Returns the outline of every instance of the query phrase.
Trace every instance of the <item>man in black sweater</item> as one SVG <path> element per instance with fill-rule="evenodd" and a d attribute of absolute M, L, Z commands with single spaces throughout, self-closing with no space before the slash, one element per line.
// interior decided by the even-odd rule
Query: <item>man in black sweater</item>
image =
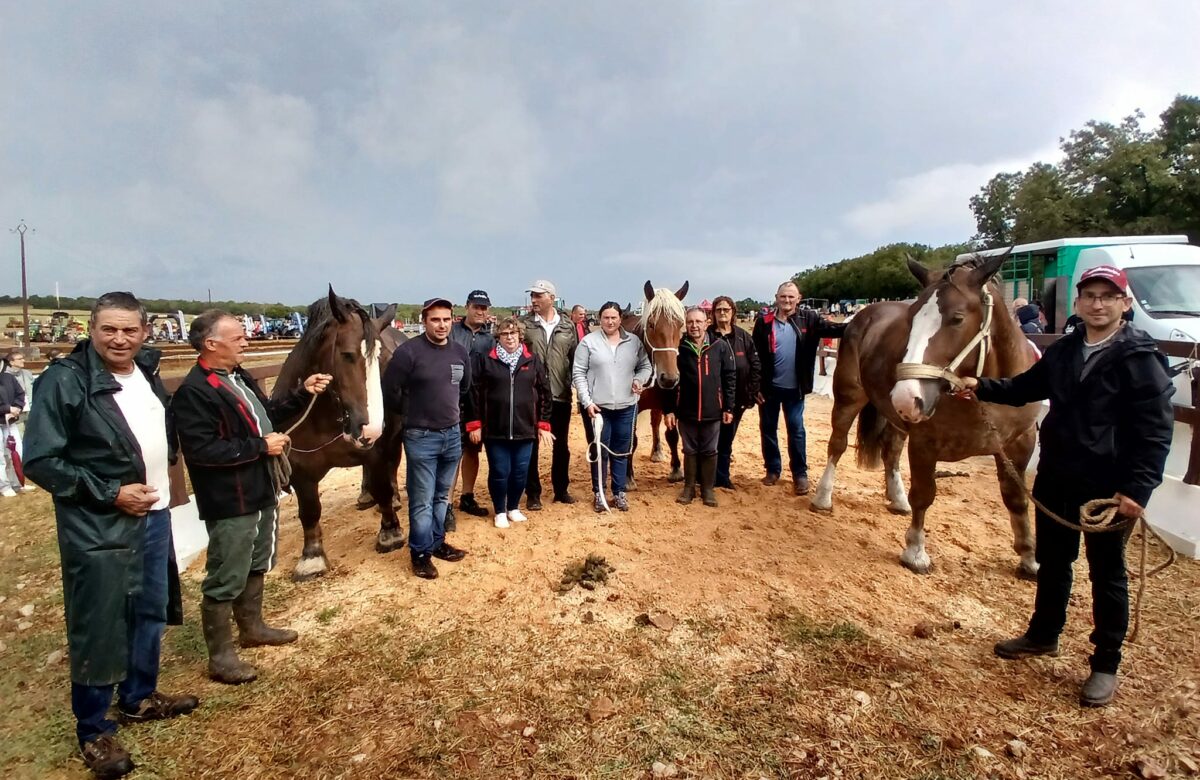
<path fill-rule="evenodd" d="M 453 321 L 452 304 L 444 298 L 434 298 L 425 302 L 422 311 L 424 334 L 401 345 L 394 353 L 383 379 L 385 405 L 391 410 L 406 414 L 404 434 L 410 536 L 409 540 L 413 574 L 426 579 L 434 579 L 439 575 L 430 557 L 452 562 L 461 560 L 467 553 L 445 542 L 445 524 L 448 501 L 462 450 L 460 427 L 462 406 L 469 402 L 470 364 L 467 349 L 449 339 Z"/>
<path fill-rule="evenodd" d="M 1090 500 L 1115 496 L 1121 517 L 1139 518 L 1153 491 L 1161 482 L 1173 431 L 1172 385 L 1154 341 L 1146 333 L 1123 321 L 1122 315 L 1131 305 L 1125 272 L 1109 265 L 1086 270 L 1079 283 L 1075 308 L 1084 326 L 1052 344 L 1034 366 L 1012 379 L 964 379 L 966 390 L 982 401 L 1018 406 L 1048 398 L 1051 404 L 1040 431 L 1041 453 L 1032 495 L 1061 518 L 1078 523 L 1080 507 Z M 1128 587 L 1124 553 L 1128 533 L 1094 532 L 1083 534 L 1092 588 L 1094 629 L 1090 637 L 1095 649 L 1090 659 L 1091 673 L 1080 690 L 1082 706 L 1103 706 L 1110 702 L 1117 689 L 1117 672 L 1129 618 Z M 1024 635 L 995 644 L 994 653 L 1005 659 L 1057 654 L 1072 585 L 1072 565 L 1078 556 L 1080 533 L 1061 525 L 1039 508 L 1036 513 L 1036 558 L 1040 566 L 1033 614 Z"/>

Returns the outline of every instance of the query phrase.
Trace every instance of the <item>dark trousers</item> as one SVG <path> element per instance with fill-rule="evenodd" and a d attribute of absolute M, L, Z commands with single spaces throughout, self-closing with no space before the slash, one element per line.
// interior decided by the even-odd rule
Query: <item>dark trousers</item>
<path fill-rule="evenodd" d="M 87 685 L 72 683 L 71 697 L 72 709 L 77 722 L 76 731 L 80 746 L 116 729 L 116 724 L 106 717 L 116 688 L 120 708 L 132 711 L 157 688 L 161 641 L 167 618 L 168 590 L 168 564 L 171 537 L 170 511 L 164 509 L 149 512 L 144 519 L 145 535 L 143 546 L 143 576 L 141 592 L 130 600 L 130 615 L 127 637 L 112 639 L 128 642 L 126 678 L 117 685 Z"/>
<path fill-rule="evenodd" d="M 762 450 L 766 472 L 778 475 L 782 474 L 782 461 L 778 438 L 778 423 L 781 409 L 785 419 L 790 470 L 793 478 L 807 477 L 806 436 L 803 417 L 804 409 L 804 394 L 798 389 L 786 389 L 771 386 L 763 389 L 765 401 L 760 407 L 760 429 Z"/>
<path fill-rule="evenodd" d="M 717 420 L 707 421 L 696 421 L 684 419 L 680 419 L 677 426 L 684 455 L 699 455 L 704 456 L 716 454 L 718 450 L 721 421 Z"/>
<path fill-rule="evenodd" d="M 1089 637 L 1095 649 L 1089 661 L 1094 672 L 1116 673 L 1121 660 L 1121 648 L 1128 629 L 1129 615 L 1128 583 L 1124 554 L 1127 532 L 1083 533 L 1092 591 L 1094 629 Z M 1047 643 L 1055 641 L 1065 626 L 1068 602 L 1072 587 L 1072 565 L 1079 555 L 1080 532 L 1062 526 L 1039 509 L 1036 513 L 1036 560 L 1040 564 L 1034 610 L 1026 635 L 1032 642 Z M 1061 517 L 1076 522 L 1080 506 L 1094 496 L 1084 494 L 1056 480 L 1039 476 L 1033 490 L 1035 497 Z"/>
<path fill-rule="evenodd" d="M 573 402 L 554 400 L 552 404 L 550 421 L 551 431 L 555 438 L 552 451 L 551 474 L 552 488 L 556 497 L 568 494 L 569 482 L 570 452 L 568 438 Z M 538 468 L 539 462 L 539 442 L 535 437 L 529 465 L 527 487 L 527 493 L 530 500 L 540 500 L 542 495 L 542 485 Z"/>
<path fill-rule="evenodd" d="M 745 410 L 740 407 L 734 411 L 732 422 L 728 424 L 721 423 L 717 451 L 718 455 L 715 484 L 719 486 L 731 484 L 731 465 L 733 444 Z"/>
<path fill-rule="evenodd" d="M 489 467 L 488 484 L 489 491 L 496 515 L 518 509 L 521 496 L 525 489 L 529 467 L 530 457 L 534 444 L 534 440 L 485 439 L 484 443 Z"/>

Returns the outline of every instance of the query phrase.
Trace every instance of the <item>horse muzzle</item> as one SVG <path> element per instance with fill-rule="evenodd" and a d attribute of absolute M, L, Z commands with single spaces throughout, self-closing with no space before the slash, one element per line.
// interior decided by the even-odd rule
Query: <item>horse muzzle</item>
<path fill-rule="evenodd" d="M 677 376 L 672 377 L 660 374 L 657 379 L 656 383 L 659 388 L 665 390 L 670 390 L 677 387 L 679 383 L 679 377 Z"/>
<path fill-rule="evenodd" d="M 905 379 L 897 382 L 892 391 L 890 398 L 897 413 L 904 421 L 915 424 L 926 421 L 934 414 L 940 394 L 940 380 L 924 379 Z"/>

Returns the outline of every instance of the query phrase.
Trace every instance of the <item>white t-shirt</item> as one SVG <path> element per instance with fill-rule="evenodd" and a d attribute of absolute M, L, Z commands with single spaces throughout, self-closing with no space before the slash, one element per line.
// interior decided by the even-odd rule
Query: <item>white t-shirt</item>
<path fill-rule="evenodd" d="M 548 345 L 553 332 L 559 323 L 561 317 L 555 309 L 554 311 L 553 318 L 549 320 L 542 318 L 540 314 L 535 315 L 535 321 L 545 331 Z"/>
<path fill-rule="evenodd" d="M 112 374 L 123 388 L 115 394 L 115 399 L 140 448 L 146 467 L 146 484 L 156 489 L 159 497 L 152 510 L 168 508 L 170 497 L 168 467 L 169 455 L 165 422 L 165 408 L 141 370 L 135 367 L 129 375 Z"/>

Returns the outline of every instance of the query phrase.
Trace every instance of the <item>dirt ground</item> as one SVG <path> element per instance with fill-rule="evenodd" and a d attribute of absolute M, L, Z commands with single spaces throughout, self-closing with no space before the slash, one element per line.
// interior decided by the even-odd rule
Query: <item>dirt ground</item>
<path fill-rule="evenodd" d="M 1087 671 L 1090 599 L 1085 566 L 1080 565 L 1061 657 L 1008 663 L 992 656 L 991 644 L 1024 630 L 1034 586 L 1015 577 L 1016 558 L 990 458 L 951 465 L 926 524 L 934 573 L 916 577 L 897 563 L 908 521 L 883 510 L 882 473 L 858 471 L 849 452 L 840 470 L 833 515 L 813 514 L 787 481 L 764 488 L 755 412 L 744 419 L 732 467 L 737 491 L 719 491 L 720 508 L 677 505 L 665 464 L 649 463 L 648 414 L 641 417 L 638 484 L 629 512 L 597 515 L 590 510 L 582 429 L 572 421 L 574 505 L 549 504 L 526 523 L 499 531 L 486 519 L 461 515 L 451 542 L 471 552 L 461 564 L 438 563 L 442 576 L 432 583 L 411 577 L 406 550 L 382 556 L 372 550 L 378 514 L 354 511 L 358 474 L 337 472 L 324 484 L 325 540 L 334 571 L 314 583 L 289 582 L 302 543 L 293 501 L 284 507 L 279 569 L 268 580 L 270 619 L 301 631 L 297 645 L 245 653 L 263 671 L 259 681 L 233 689 L 207 681 L 196 606 L 203 559 L 186 571 L 187 625 L 168 631 L 162 688 L 198 692 L 204 706 L 186 719 L 123 731 L 147 777 L 332 778 L 417 777 L 765 777 L 1046 778 L 1175 776 L 1194 772 L 1199 758 L 1200 566 L 1186 559 L 1149 583 L 1140 641 L 1128 648 L 1118 700 L 1106 710 L 1082 710 L 1077 689 Z M 0 742 L 21 734 L 0 756 L 9 776 L 83 777 L 83 766 L 71 753 L 65 664 L 44 662 L 63 641 L 55 559 L 17 527 L 10 500 L 0 507 L 7 538 L 0 564 L 13 564 L 2 587 L 8 714 L 0 714 Z M 606 585 L 558 593 L 564 567 L 595 552 L 615 568 Z M 824 465 L 830 401 L 809 397 L 808 451 L 814 483 Z M 14 631 L 16 604 L 35 601 L 34 630 Z M 53 535 L 48 505 L 32 528 Z M 476 493 L 486 497 L 486 465 Z"/>

